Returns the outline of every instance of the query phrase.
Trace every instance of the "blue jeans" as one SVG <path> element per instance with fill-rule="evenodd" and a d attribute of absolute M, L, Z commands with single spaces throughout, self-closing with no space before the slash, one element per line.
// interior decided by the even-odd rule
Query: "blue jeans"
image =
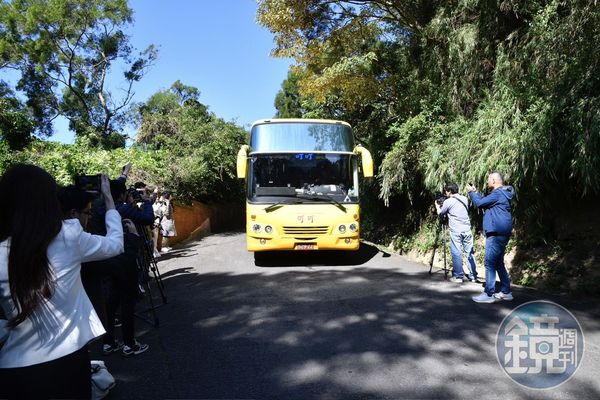
<path fill-rule="evenodd" d="M 453 272 L 455 277 L 459 278 L 463 278 L 464 274 L 462 259 L 462 253 L 463 249 L 467 256 L 467 260 L 469 265 L 471 279 L 477 279 L 477 274 L 473 246 L 473 236 L 470 231 L 462 232 L 458 232 L 450 231 L 450 245 L 453 264 Z"/>
<path fill-rule="evenodd" d="M 495 295 L 496 272 L 498 274 L 501 284 L 501 292 L 507 294 L 511 292 L 510 285 L 510 279 L 504 263 L 504 255 L 507 244 L 509 240 L 509 236 L 495 235 L 497 236 L 488 236 L 486 239 L 485 252 L 485 267 L 486 275 L 485 292 L 489 295 Z"/>

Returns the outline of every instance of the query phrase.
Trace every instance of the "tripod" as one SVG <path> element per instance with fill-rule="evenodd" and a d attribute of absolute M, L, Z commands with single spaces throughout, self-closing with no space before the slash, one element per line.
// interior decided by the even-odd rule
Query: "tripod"
<path fill-rule="evenodd" d="M 144 241 L 138 260 L 138 268 L 141 273 L 141 284 L 144 289 L 145 295 L 149 303 L 148 308 L 135 315 L 158 328 L 159 322 L 156 312 L 158 307 L 167 303 L 167 299 L 165 294 L 163 281 L 154 256 L 154 247 L 152 238 L 146 226 L 142 226 L 137 229 Z M 150 274 L 152 274 L 162 300 L 162 304 L 155 304 L 151 284 Z M 142 314 L 148 313 L 150 311 L 152 315 L 152 320 Z"/>
<path fill-rule="evenodd" d="M 443 263 L 444 279 L 448 280 L 447 256 L 446 236 L 447 226 L 447 217 L 442 216 L 438 216 L 436 227 L 436 232 L 433 249 L 430 261 L 430 266 L 429 273 L 431 276 L 436 251 L 439 245 L 439 240 L 440 234 L 442 238 L 443 256 Z"/>

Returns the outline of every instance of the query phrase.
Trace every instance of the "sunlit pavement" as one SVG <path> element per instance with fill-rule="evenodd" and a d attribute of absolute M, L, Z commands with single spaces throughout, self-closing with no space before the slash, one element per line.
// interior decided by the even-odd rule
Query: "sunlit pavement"
<path fill-rule="evenodd" d="M 108 399 L 267 399 L 401 399 L 424 398 L 474 399 L 487 398 L 510 399 L 599 399 L 600 392 L 600 307 L 596 304 L 575 301 L 514 287 L 515 301 L 492 304 L 476 304 L 469 298 L 481 291 L 481 285 L 447 283 L 441 271 L 429 276 L 427 266 L 409 262 L 397 255 L 383 253 L 365 244 L 358 253 L 317 255 L 298 253 L 269 260 L 262 266 L 255 266 L 253 256 L 245 250 L 245 235 L 240 233 L 214 235 L 178 248 L 160 258 L 159 266 L 169 303 L 157 309 L 160 327 L 155 328 L 140 319 L 136 320 L 140 340 L 150 345 L 150 351 L 128 360 L 116 354 L 102 358 L 118 381 Z M 519 386 L 504 373 L 496 358 L 495 339 L 501 321 L 515 306 L 533 300 L 551 300 L 563 305 L 576 316 L 585 333 L 585 353 L 581 367 L 571 380 L 552 390 L 534 390 Z"/>

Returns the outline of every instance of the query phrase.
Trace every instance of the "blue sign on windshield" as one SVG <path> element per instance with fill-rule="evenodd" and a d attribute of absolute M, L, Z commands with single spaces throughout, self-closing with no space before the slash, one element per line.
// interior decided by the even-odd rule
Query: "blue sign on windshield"
<path fill-rule="evenodd" d="M 300 160 L 313 160 L 313 158 L 314 154 L 310 153 L 300 153 L 295 155 L 295 159 Z"/>

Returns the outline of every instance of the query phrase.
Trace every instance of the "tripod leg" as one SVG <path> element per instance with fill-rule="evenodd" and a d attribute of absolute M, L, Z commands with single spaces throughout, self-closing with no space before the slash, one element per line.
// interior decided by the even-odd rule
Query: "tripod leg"
<path fill-rule="evenodd" d="M 144 241 L 143 262 L 146 268 L 145 267 L 146 272 L 151 271 L 153 275 L 154 279 L 157 285 L 164 305 L 168 302 L 165 294 L 163 281 L 159 271 L 154 253 L 153 240 L 150 240 L 146 231 L 144 231 Z"/>
<path fill-rule="evenodd" d="M 145 276 L 144 275 L 143 281 L 145 289 L 144 297 L 147 297 L 149 303 L 149 307 L 139 313 L 136 313 L 136 316 L 145 321 L 157 327 L 159 326 L 159 322 L 158 317 L 156 313 L 156 307 L 154 303 L 153 295 L 151 286 L 150 282 L 147 278 L 147 269 L 145 268 L 145 264 L 140 265 L 140 263 L 138 263 L 139 268 Z M 148 318 L 142 315 L 147 312 L 152 312 L 153 322 Z M 142 264 L 144 261 L 142 258 Z"/>
<path fill-rule="evenodd" d="M 164 284 L 162 280 L 162 277 L 159 270 L 155 259 L 152 257 L 150 260 L 150 270 L 152 273 L 159 289 L 163 303 L 163 304 L 167 304 L 167 300 L 164 289 Z"/>
<path fill-rule="evenodd" d="M 151 279 L 149 275 L 151 270 L 164 304 L 166 304 L 166 298 L 164 290 L 164 286 L 154 257 L 153 244 L 145 230 L 141 230 L 144 240 L 144 244 L 139 258 L 138 259 L 138 266 L 143 275 L 142 283 L 146 290 L 145 296 L 148 298 L 148 308 L 135 315 L 151 324 L 150 319 L 143 315 L 139 315 L 148 312 L 152 312 L 153 321 L 153 325 L 158 328 L 159 322 L 156 309 L 159 305 L 155 304 L 153 291 L 151 283 Z"/>
<path fill-rule="evenodd" d="M 446 261 L 446 253 L 448 250 L 446 247 L 446 228 L 445 226 L 441 228 L 443 229 L 442 236 L 442 241 L 444 248 L 444 279 L 448 280 L 448 265 Z"/>
<path fill-rule="evenodd" d="M 439 234 L 440 232 L 439 225 L 436 230 L 436 236 L 435 234 L 434 244 L 430 261 L 429 265 L 430 265 L 429 273 L 431 276 L 434 260 L 435 254 L 438 246 Z"/>

